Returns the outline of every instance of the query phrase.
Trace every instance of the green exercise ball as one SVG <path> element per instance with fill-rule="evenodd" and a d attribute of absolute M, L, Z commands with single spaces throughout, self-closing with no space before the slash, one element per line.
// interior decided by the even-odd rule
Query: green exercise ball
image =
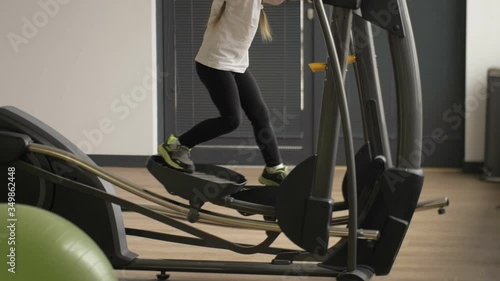
<path fill-rule="evenodd" d="M 37 280 L 44 281 L 117 281 L 117 278 L 109 261 L 94 241 L 85 233 L 69 221 L 55 214 L 42 209 L 20 204 L 15 204 L 15 217 L 18 221 L 10 221 L 9 206 L 3 202 L 0 206 L 0 280 L 19 281 Z M 15 252 L 11 251 L 11 247 L 15 247 Z"/>

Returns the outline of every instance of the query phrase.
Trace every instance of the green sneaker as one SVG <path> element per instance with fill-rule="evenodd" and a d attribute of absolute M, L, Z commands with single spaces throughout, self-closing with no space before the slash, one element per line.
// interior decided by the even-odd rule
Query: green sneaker
<path fill-rule="evenodd" d="M 187 146 L 182 146 L 178 140 L 178 138 L 171 134 L 166 142 L 158 146 L 158 152 L 163 158 L 168 166 L 175 169 L 185 172 L 189 173 L 193 173 L 195 169 L 194 163 L 190 158 L 190 150 Z"/>
<path fill-rule="evenodd" d="M 284 168 L 277 169 L 273 171 L 270 169 L 266 167 L 261 175 L 258 180 L 262 184 L 268 186 L 279 186 L 284 179 L 285 179 L 287 170 L 287 166 L 282 167 Z"/>

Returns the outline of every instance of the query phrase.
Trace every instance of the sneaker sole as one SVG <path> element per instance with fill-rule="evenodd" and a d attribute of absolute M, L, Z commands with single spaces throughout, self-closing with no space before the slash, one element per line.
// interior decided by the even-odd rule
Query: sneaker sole
<path fill-rule="evenodd" d="M 275 182 L 265 178 L 261 176 L 260 176 L 258 180 L 259 182 L 260 183 L 266 186 L 278 186 L 281 185 Z"/>
<path fill-rule="evenodd" d="M 158 150 L 159 154 L 160 154 L 167 164 L 169 166 L 177 170 L 184 171 L 184 172 L 193 173 L 194 171 L 187 169 L 181 166 L 173 161 L 165 148 L 161 145 L 159 145 Z"/>

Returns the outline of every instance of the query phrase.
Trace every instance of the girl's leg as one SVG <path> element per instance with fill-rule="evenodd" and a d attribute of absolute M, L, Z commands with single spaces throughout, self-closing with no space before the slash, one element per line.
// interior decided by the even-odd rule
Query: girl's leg
<path fill-rule="evenodd" d="M 256 141 L 261 151 L 267 167 L 274 167 L 282 164 L 281 156 L 278 147 L 276 136 L 270 120 L 269 110 L 262 97 L 260 89 L 251 72 L 248 69 L 244 74 L 235 74 L 235 79 L 239 90 L 239 94 L 242 108 L 252 124 Z"/>
<path fill-rule="evenodd" d="M 207 89 L 213 102 L 220 113 L 219 117 L 208 119 L 201 122 L 178 138 L 180 142 L 183 146 L 191 148 L 199 144 L 210 140 L 217 137 L 231 132 L 238 128 L 241 122 L 240 98 L 238 94 L 238 87 L 235 81 L 234 74 L 231 72 L 218 70 L 196 63 L 197 72 L 200 79 Z"/>
<path fill-rule="evenodd" d="M 173 168 L 183 171 L 191 173 L 195 170 L 194 164 L 190 157 L 190 149 L 199 144 L 235 130 L 241 122 L 240 102 L 238 92 L 238 88 L 235 81 L 233 73 L 225 71 L 221 71 L 210 68 L 197 63 L 196 65 L 198 74 L 201 80 L 205 85 L 208 90 L 212 100 L 220 112 L 220 117 L 209 119 L 201 122 L 178 138 L 172 135 L 167 141 L 159 146 L 158 151 L 168 165 Z"/>

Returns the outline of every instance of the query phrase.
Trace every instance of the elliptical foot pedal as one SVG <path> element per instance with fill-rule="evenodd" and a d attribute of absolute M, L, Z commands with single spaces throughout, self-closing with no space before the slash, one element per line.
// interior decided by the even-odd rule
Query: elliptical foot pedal
<path fill-rule="evenodd" d="M 218 203 L 222 202 L 225 197 L 239 191 L 247 182 L 246 178 L 242 175 L 234 171 L 216 165 L 200 164 L 196 164 L 196 171 L 192 174 L 182 172 L 169 167 L 164 161 L 162 157 L 158 155 L 154 155 L 149 158 L 147 163 L 147 167 L 150 173 L 161 183 L 170 194 L 182 197 L 187 200 L 201 204 L 205 202 Z"/>
<path fill-rule="evenodd" d="M 261 186 L 257 187 L 252 187 L 248 189 L 242 190 L 232 195 L 233 198 L 239 200 L 252 203 L 258 204 L 275 207 L 276 205 L 276 200 L 279 189 L 279 186 Z"/>

